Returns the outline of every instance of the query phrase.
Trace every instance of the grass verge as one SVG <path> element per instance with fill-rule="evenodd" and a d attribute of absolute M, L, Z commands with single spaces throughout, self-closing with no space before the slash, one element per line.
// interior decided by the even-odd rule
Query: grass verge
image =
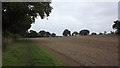
<path fill-rule="evenodd" d="M 47 51 L 42 48 L 35 43 L 30 40 L 20 39 L 22 40 L 17 40 L 16 43 L 13 44 L 6 48 L 6 49 L 2 54 L 2 58 L 3 56 L 2 61 L 3 61 L 2 64 L 4 66 L 64 66 L 64 63 L 60 60 Z"/>

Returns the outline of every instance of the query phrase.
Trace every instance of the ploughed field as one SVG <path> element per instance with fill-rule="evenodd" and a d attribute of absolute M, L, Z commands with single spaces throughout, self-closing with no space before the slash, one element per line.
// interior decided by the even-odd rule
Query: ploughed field
<path fill-rule="evenodd" d="M 82 66 L 117 66 L 118 64 L 118 36 L 116 35 L 96 35 L 92 36 L 85 36 L 69 37 L 57 37 L 41 38 L 34 38 L 30 39 L 33 40 L 44 47 L 48 49 L 46 50 L 50 50 L 50 49 L 55 52 L 59 54 L 60 55 L 55 54 L 55 56 L 59 56 L 62 55 L 70 59 L 74 62 L 76 62 L 76 63 L 81 65 Z M 65 58 L 60 57 L 62 58 L 59 59 L 63 59 L 65 61 L 66 61 Z M 72 62 L 71 65 L 72 67 L 74 64 L 72 66 Z M 68 61 L 69 63 L 69 60 Z"/>

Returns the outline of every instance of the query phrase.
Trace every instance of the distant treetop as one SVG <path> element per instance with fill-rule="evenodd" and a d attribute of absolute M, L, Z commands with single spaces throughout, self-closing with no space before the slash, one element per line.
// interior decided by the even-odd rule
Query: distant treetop
<path fill-rule="evenodd" d="M 120 34 L 120 20 L 116 20 L 115 22 L 114 20 L 114 23 L 112 27 L 114 28 L 112 29 L 116 29 L 116 33 L 115 31 L 116 34 Z"/>

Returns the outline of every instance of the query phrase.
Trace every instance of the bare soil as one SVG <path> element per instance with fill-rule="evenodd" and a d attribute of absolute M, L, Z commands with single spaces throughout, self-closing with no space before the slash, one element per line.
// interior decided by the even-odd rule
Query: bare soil
<path fill-rule="evenodd" d="M 34 38 L 30 39 L 33 40 L 49 51 L 54 54 L 54 55 L 59 57 L 61 59 L 66 63 L 70 65 L 71 66 L 118 66 L 118 36 L 116 35 L 97 35 L 95 36 L 85 36 L 69 37 L 57 37 L 41 38 Z"/>

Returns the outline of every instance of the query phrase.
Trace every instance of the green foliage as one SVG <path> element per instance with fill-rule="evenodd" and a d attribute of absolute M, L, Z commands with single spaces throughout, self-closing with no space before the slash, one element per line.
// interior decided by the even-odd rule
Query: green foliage
<path fill-rule="evenodd" d="M 32 30 L 31 29 L 29 35 L 30 33 L 30 37 L 37 37 L 37 32 Z"/>
<path fill-rule="evenodd" d="M 92 35 L 97 35 L 97 34 L 93 32 L 93 33 L 90 34 Z"/>
<path fill-rule="evenodd" d="M 50 37 L 51 35 L 51 33 L 50 32 L 46 32 L 46 37 Z"/>
<path fill-rule="evenodd" d="M 3 31 L 2 37 L 3 35 L 2 40 L 2 49 L 4 50 L 6 47 L 14 42 L 14 35 L 8 31 L 4 32 Z"/>
<path fill-rule="evenodd" d="M 3 39 L 4 37 L 7 38 L 11 38 L 15 36 L 10 32 L 8 31 L 5 31 L 2 33 Z"/>
<path fill-rule="evenodd" d="M 52 37 L 56 37 L 56 34 L 54 33 L 51 34 Z"/>
<path fill-rule="evenodd" d="M 4 50 L 9 46 L 7 45 L 11 45 L 13 43 L 13 39 L 11 38 L 2 38 L 2 49 Z"/>
<path fill-rule="evenodd" d="M 3 53 L 3 60 L 2 58 L 3 64 L 2 62 L 3 66 L 60 66 L 64 65 L 62 61 L 57 58 L 50 53 L 39 46 L 37 45 L 33 42 L 29 40 L 25 40 L 21 39 L 22 40 L 17 40 L 16 43 L 15 43 L 7 48 Z"/>
<path fill-rule="evenodd" d="M 72 34 L 72 36 L 77 36 L 79 33 L 76 31 L 75 30 Z"/>
<path fill-rule="evenodd" d="M 2 23 L 4 33 L 6 31 L 8 31 L 14 34 L 19 34 L 23 36 L 24 36 L 24 35 L 31 26 L 31 24 L 35 22 L 35 17 L 36 19 L 39 15 L 41 18 L 41 19 L 45 19 L 43 18 L 48 17 L 51 12 L 52 8 L 50 5 L 50 2 L 3 2 L 2 5 Z"/>
<path fill-rule="evenodd" d="M 32 30 L 29 31 L 31 32 L 26 33 L 26 37 L 32 38 L 39 37 L 55 37 L 57 35 L 54 33 L 51 34 L 50 32 L 46 31 L 43 30 L 38 32 L 38 34 L 36 31 Z"/>
<path fill-rule="evenodd" d="M 2 36 L 3 34 L 2 41 L 2 46 L 3 50 L 8 46 L 12 44 L 14 42 L 19 38 L 20 38 L 22 37 L 18 34 L 12 34 L 11 32 L 7 31 L 5 32 L 3 32 Z"/>
<path fill-rule="evenodd" d="M 103 33 L 99 33 L 99 35 L 103 35 Z"/>
<path fill-rule="evenodd" d="M 120 34 L 120 20 L 116 20 L 115 22 L 114 20 L 114 23 L 112 27 L 114 28 L 112 29 L 116 29 L 116 34 Z"/>
<path fill-rule="evenodd" d="M 67 29 L 66 28 L 63 32 L 63 36 L 71 36 L 71 31 L 70 31 Z"/>
<path fill-rule="evenodd" d="M 78 33 L 81 35 L 89 35 L 90 31 L 88 30 L 82 30 Z"/>
<path fill-rule="evenodd" d="M 39 32 L 40 36 L 41 37 L 45 37 L 46 35 L 45 36 L 46 32 L 46 31 L 43 30 Z"/>
<path fill-rule="evenodd" d="M 110 31 L 110 34 L 114 34 L 114 32 L 112 31 Z"/>

